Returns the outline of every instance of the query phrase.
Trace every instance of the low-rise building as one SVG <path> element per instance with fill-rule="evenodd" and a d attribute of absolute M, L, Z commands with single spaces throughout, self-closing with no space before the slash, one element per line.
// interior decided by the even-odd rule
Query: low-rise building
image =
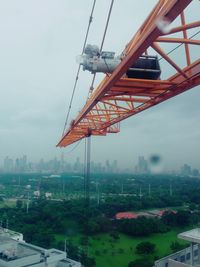
<path fill-rule="evenodd" d="M 0 235 L 0 267 L 23 267 L 27 266 L 42 267 L 81 267 L 81 263 L 75 261 L 68 258 L 66 252 L 55 249 L 54 248 L 50 249 L 45 249 L 25 242 L 25 241 L 10 237 L 8 233 L 14 232 L 9 230 L 7 232 L 3 231 Z"/>
<path fill-rule="evenodd" d="M 161 218 L 166 212 L 170 212 L 174 214 L 176 214 L 176 211 L 171 210 L 167 209 L 163 210 L 153 210 L 138 212 L 120 212 L 115 215 L 115 219 L 119 220 L 124 219 L 137 219 L 139 217 L 154 217 Z"/>
<path fill-rule="evenodd" d="M 138 218 L 138 215 L 136 213 L 130 212 L 120 212 L 116 214 L 115 217 L 117 220 L 126 219 L 134 219 Z"/>
<path fill-rule="evenodd" d="M 23 234 L 21 233 L 17 233 L 19 232 L 14 231 L 1 227 L 0 228 L 0 237 L 8 237 L 17 241 L 24 241 L 23 238 Z"/>
<path fill-rule="evenodd" d="M 48 192 L 46 192 L 45 195 L 46 198 L 48 199 L 52 197 L 52 193 Z"/>
<path fill-rule="evenodd" d="M 189 241 L 191 245 L 182 250 L 172 254 L 159 260 L 155 261 L 154 267 L 189 267 L 193 266 L 200 267 L 200 228 L 197 228 L 192 230 L 184 232 L 178 235 L 178 238 Z"/>

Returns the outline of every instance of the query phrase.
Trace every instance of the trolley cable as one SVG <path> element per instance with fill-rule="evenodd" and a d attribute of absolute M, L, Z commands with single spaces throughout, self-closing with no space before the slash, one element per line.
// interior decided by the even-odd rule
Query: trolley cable
<path fill-rule="evenodd" d="M 107 19 L 105 28 L 101 44 L 100 49 L 100 54 L 102 52 L 103 46 L 104 44 L 107 31 L 109 22 L 110 19 L 113 6 L 114 0 L 112 0 L 111 3 Z"/>
<path fill-rule="evenodd" d="M 67 113 L 66 119 L 64 124 L 63 133 L 62 131 L 62 136 L 64 136 L 67 124 L 68 124 L 68 121 L 70 113 L 73 100 L 77 84 L 79 77 L 80 69 L 81 65 L 79 64 L 77 71 L 75 80 L 73 88 L 71 97 Z M 93 3 L 91 13 L 89 19 L 88 26 L 87 28 L 85 37 L 83 46 L 82 50 L 82 54 L 83 54 L 87 41 L 90 28 L 93 18 L 94 9 L 96 4 L 96 0 L 94 0 Z"/>
<path fill-rule="evenodd" d="M 111 0 L 111 2 L 107 18 L 105 27 L 103 35 L 101 44 L 100 49 L 99 55 L 101 54 L 105 40 L 106 35 L 110 19 L 113 7 L 114 1 L 115 0 Z M 94 84 L 96 76 L 96 73 L 94 73 L 93 76 L 90 88 L 89 87 L 89 91 L 87 99 L 89 98 L 94 88 Z"/>
<path fill-rule="evenodd" d="M 82 140 L 81 138 L 70 151 L 66 153 L 68 154 L 72 153 L 80 144 Z"/>
<path fill-rule="evenodd" d="M 168 52 L 167 55 L 171 54 L 173 52 L 184 44 L 185 43 L 182 43 L 180 44 Z M 190 37 L 188 38 L 191 39 L 200 33 L 200 30 L 194 34 Z M 158 59 L 159 61 L 163 59 L 163 57 L 162 57 Z"/>
<path fill-rule="evenodd" d="M 65 122 L 63 131 L 62 136 L 64 136 L 67 124 L 68 124 L 69 117 L 71 109 L 74 96 L 78 80 L 81 66 L 80 63 L 77 70 L 77 72 L 73 89 L 71 97 L 67 114 Z M 105 40 L 106 35 L 110 19 L 113 6 L 114 0 L 112 0 L 110 6 L 107 18 L 102 40 L 100 48 L 100 54 L 101 54 Z M 89 21 L 87 29 L 81 54 L 83 54 L 87 42 L 90 26 L 92 22 L 93 18 L 94 9 L 96 4 L 96 0 L 94 0 L 92 8 L 90 18 L 89 16 Z M 92 81 L 88 95 L 88 99 L 90 94 L 93 90 L 93 88 L 96 76 L 96 72 L 93 76 Z M 81 141 L 81 140 L 67 153 L 69 154 L 75 150 L 79 145 Z"/>
<path fill-rule="evenodd" d="M 88 235 L 89 229 L 90 201 L 90 171 L 91 151 L 91 134 L 90 134 L 86 137 L 85 141 L 84 160 L 84 187 L 85 207 L 85 212 L 86 230 L 85 228 L 86 234 L 86 240 L 85 249 L 86 257 L 88 257 L 89 251 L 89 239 Z M 107 31 L 110 18 L 114 1 L 115 0 L 111 0 L 111 4 L 109 10 L 106 23 L 100 48 L 99 55 L 100 56 L 102 51 Z M 91 85 L 89 89 L 87 100 L 88 100 L 93 90 L 93 88 L 96 76 L 95 72 L 92 79 Z"/>

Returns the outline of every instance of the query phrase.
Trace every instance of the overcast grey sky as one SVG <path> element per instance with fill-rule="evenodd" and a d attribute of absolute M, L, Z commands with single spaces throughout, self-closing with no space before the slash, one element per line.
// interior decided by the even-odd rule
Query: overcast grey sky
<path fill-rule="evenodd" d="M 62 150 L 55 147 L 61 135 L 71 94 L 77 66 L 75 61 L 76 55 L 80 54 L 93 0 L 0 0 L 0 82 L 1 92 L 0 119 L 1 123 L 0 132 L 1 147 L 0 152 L 0 162 L 7 155 L 14 158 L 26 154 L 30 160 L 49 159 L 55 156 L 59 157 L 64 150 L 66 160 L 73 160 L 78 156 L 83 157 L 83 141 L 72 154 L 67 153 L 73 146 Z M 136 163 L 139 154 L 147 157 L 153 153 L 160 154 L 164 160 L 166 167 L 173 168 L 178 168 L 185 162 L 189 163 L 194 167 L 200 168 L 200 126 L 199 122 L 200 112 L 200 88 L 197 87 L 189 91 L 125 121 L 121 123 L 121 133 L 103 137 L 93 137 L 92 142 L 92 157 L 94 161 L 103 161 L 107 159 L 117 159 L 122 166 L 130 166 Z M 115 2 L 104 47 L 107 50 L 112 50 L 120 53 L 156 3 L 156 0 L 119 0 Z M 110 1 L 106 0 L 97 0 L 97 2 L 88 42 L 92 44 L 100 44 Z M 88 72 L 81 72 L 80 78 L 74 100 L 71 118 L 75 116 L 84 104 L 92 77 Z M 199 19 L 200 9 L 200 2 L 195 0 L 187 15 L 188 19 Z M 192 50 L 193 55 L 200 55 L 200 51 L 196 48 Z M 171 73 L 167 66 L 162 66 L 165 73 Z M 178 60 L 183 61 L 181 54 L 177 52 Z M 101 79 L 102 75 L 98 75 L 97 82 Z"/>

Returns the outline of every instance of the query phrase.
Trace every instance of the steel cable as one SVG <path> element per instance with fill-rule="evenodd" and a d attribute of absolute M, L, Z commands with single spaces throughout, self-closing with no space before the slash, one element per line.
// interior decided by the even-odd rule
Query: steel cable
<path fill-rule="evenodd" d="M 111 2 L 107 18 L 105 27 L 103 35 L 101 44 L 99 54 L 100 56 L 101 54 L 105 40 L 106 35 L 110 19 L 113 7 L 114 1 L 115 0 L 111 0 Z M 94 84 L 96 76 L 96 73 L 94 73 L 93 76 L 90 88 L 89 87 L 89 91 L 87 99 L 89 98 L 94 88 Z"/>
<path fill-rule="evenodd" d="M 62 131 L 62 136 L 64 136 L 67 124 L 68 124 L 68 121 L 71 109 L 74 96 L 77 84 L 79 77 L 80 69 L 81 65 L 79 64 L 76 76 L 75 81 L 73 88 L 71 97 L 67 113 L 66 119 L 64 124 L 63 133 Z M 83 54 L 87 41 L 90 28 L 93 18 L 94 9 L 96 4 L 96 0 L 94 0 L 93 3 L 91 13 L 89 19 L 88 26 L 86 32 L 83 46 L 82 50 L 82 54 Z"/>
<path fill-rule="evenodd" d="M 185 43 L 182 43 L 180 44 L 171 50 L 167 53 L 165 54 L 167 55 L 171 54 L 173 52 L 184 44 Z M 194 34 L 190 37 L 188 38 L 191 39 L 200 33 L 200 30 Z M 163 57 L 162 57 L 158 59 L 159 61 L 163 59 Z"/>

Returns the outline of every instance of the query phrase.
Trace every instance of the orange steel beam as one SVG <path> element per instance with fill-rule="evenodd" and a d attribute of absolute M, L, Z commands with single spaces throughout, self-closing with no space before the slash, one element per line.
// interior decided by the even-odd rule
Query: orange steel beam
<path fill-rule="evenodd" d="M 179 32 L 185 30 L 194 28 L 199 27 L 200 27 L 200 21 L 197 21 L 192 23 L 186 24 L 182 24 L 181 26 L 173 28 L 174 29 L 170 30 L 170 34 Z"/>
<path fill-rule="evenodd" d="M 186 43 L 185 44 L 185 50 L 187 62 L 188 67 L 191 63 L 190 58 L 190 56 L 189 45 Z M 181 22 L 184 27 L 185 25 L 185 16 L 183 11 L 181 14 Z M 187 40 L 188 38 L 186 29 L 181 30 L 183 31 L 183 34 L 184 40 Z"/>
<path fill-rule="evenodd" d="M 200 40 L 194 40 L 183 38 L 163 38 L 165 37 L 161 38 L 163 37 L 159 38 L 155 41 L 159 42 L 163 42 L 168 43 L 166 42 L 173 43 L 182 43 L 189 44 L 200 45 Z"/>
<path fill-rule="evenodd" d="M 127 118 L 164 101 L 196 86 L 200 84 L 200 59 L 198 54 L 196 59 L 192 61 L 190 55 L 191 51 L 190 47 L 195 45 L 200 47 L 200 40 L 192 40 L 189 36 L 189 30 L 194 29 L 200 26 L 200 21 L 195 21 L 187 24 L 183 11 L 191 4 L 192 0 L 160 0 L 142 25 L 128 44 L 123 52 L 124 57 L 119 65 L 111 75 L 106 75 L 97 88 L 93 91 L 85 105 L 79 113 L 75 120 L 72 121 L 70 126 L 57 145 L 59 147 L 65 147 L 90 135 L 95 135 L 104 136 L 108 133 L 116 133 L 120 131 L 119 122 Z M 148 53 L 150 47 L 154 49 L 162 58 L 166 62 L 172 66 L 175 74 L 163 80 L 151 80 L 127 78 L 125 74 L 129 67 L 144 53 Z M 183 44 L 185 48 L 186 67 L 181 67 L 179 62 L 172 60 L 169 55 L 161 45 L 171 43 Z M 161 30 L 157 21 L 167 21 L 172 22 L 180 15 L 180 25 L 173 28 L 167 33 Z M 183 37 L 171 37 L 175 33 L 181 33 Z M 164 69 L 161 73 L 165 75 Z"/>

